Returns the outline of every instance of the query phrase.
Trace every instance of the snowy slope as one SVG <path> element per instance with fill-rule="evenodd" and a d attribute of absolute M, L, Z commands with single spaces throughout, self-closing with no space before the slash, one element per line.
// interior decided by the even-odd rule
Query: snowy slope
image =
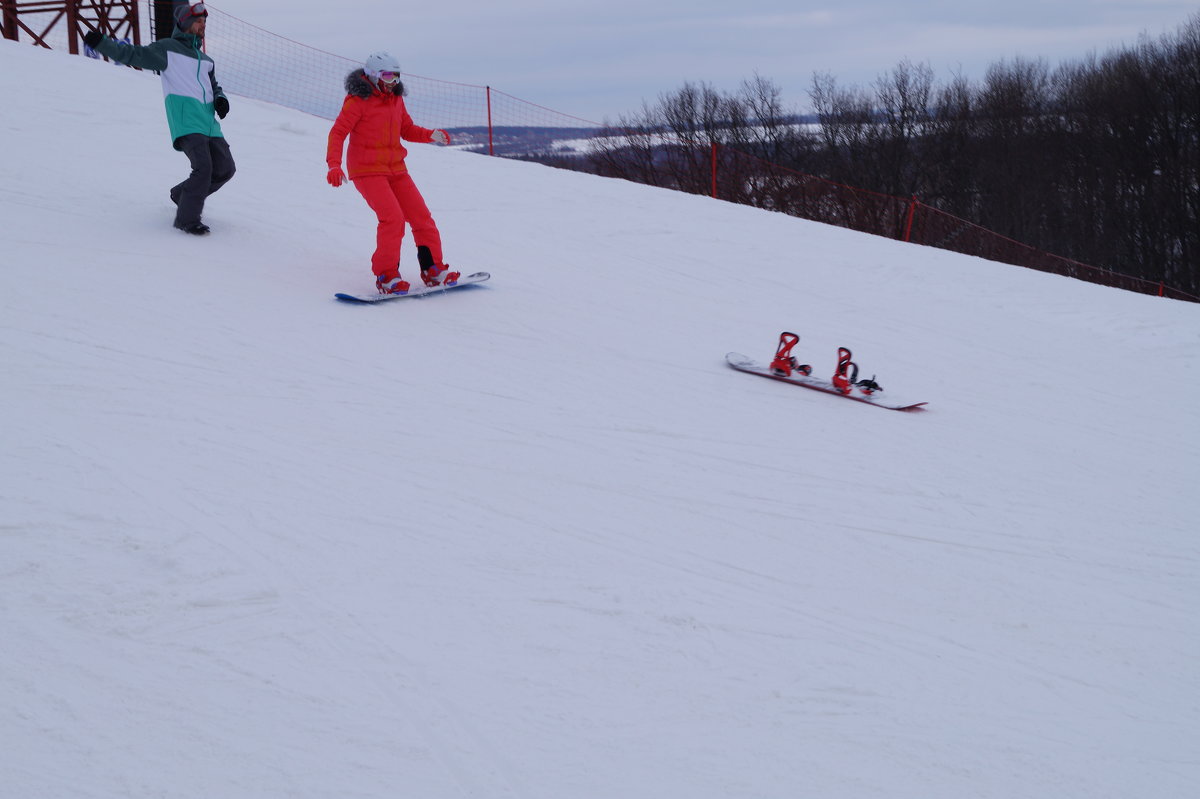
<path fill-rule="evenodd" d="M 1200 309 L 691 196 L 414 144 L 409 164 L 436 215 L 454 267 L 494 273 L 486 287 L 375 307 L 341 306 L 333 292 L 368 288 L 373 218 L 356 191 L 324 184 L 326 121 L 237 97 L 224 126 L 240 170 L 205 212 L 215 234 L 199 241 L 172 230 L 167 190 L 186 173 L 186 159 L 171 150 L 155 76 L 0 40 L 0 642 L 0 797 L 39 797 L 379 797 L 952 799 L 1194 797 L 1200 790 L 1198 681 Z M 839 344 L 887 388 L 931 403 L 924 414 L 898 414 L 736 373 L 722 363 L 729 349 L 767 359 L 781 329 L 801 333 L 801 358 L 831 372 Z"/>

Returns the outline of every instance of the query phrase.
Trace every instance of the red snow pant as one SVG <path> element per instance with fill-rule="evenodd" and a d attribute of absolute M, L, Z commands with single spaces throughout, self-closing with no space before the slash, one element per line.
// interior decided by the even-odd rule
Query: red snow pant
<path fill-rule="evenodd" d="M 397 175 L 374 175 L 357 178 L 352 182 L 378 217 L 377 246 L 372 258 L 372 270 L 376 276 L 385 275 L 390 277 L 398 273 L 402 242 L 406 223 L 411 226 L 415 245 L 428 247 L 435 264 L 442 265 L 443 259 L 440 234 L 425 202 L 410 175 L 405 173 Z"/>

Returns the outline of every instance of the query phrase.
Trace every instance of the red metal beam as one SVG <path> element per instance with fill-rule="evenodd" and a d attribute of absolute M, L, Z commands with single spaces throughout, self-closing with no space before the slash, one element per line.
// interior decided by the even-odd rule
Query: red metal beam
<path fill-rule="evenodd" d="M 0 0 L 3 38 L 20 41 L 20 32 L 24 30 L 33 45 L 52 49 L 49 36 L 65 17 L 67 26 L 67 43 L 70 53 L 80 53 L 82 33 L 90 29 L 98 30 L 115 39 L 130 38 L 134 44 L 140 44 L 140 27 L 136 0 Z M 52 15 L 41 30 L 36 29 L 22 19 L 22 15 Z"/>

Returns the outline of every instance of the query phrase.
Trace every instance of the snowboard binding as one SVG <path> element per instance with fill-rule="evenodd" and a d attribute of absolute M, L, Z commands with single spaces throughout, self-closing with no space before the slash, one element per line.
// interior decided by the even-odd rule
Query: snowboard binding
<path fill-rule="evenodd" d="M 852 355 L 851 351 L 844 347 L 839 347 L 837 365 L 832 381 L 835 388 L 842 394 L 849 394 L 853 385 L 857 381 L 858 367 L 851 359 Z"/>
<path fill-rule="evenodd" d="M 858 366 L 852 360 L 852 352 L 847 348 L 839 346 L 837 366 L 832 381 L 835 388 L 843 395 L 849 395 L 854 388 L 858 388 L 864 395 L 870 396 L 877 392 L 882 392 L 883 388 L 876 382 L 874 374 L 870 379 L 858 380 Z"/>
<path fill-rule="evenodd" d="M 794 371 L 807 376 L 811 374 L 813 368 L 807 364 L 800 364 L 795 357 L 791 355 L 791 350 L 799 341 L 799 336 L 789 332 L 782 332 L 780 336 L 776 354 L 770 366 L 773 373 L 780 376 L 789 377 Z"/>
<path fill-rule="evenodd" d="M 877 392 L 882 392 L 883 388 L 875 381 L 874 375 L 869 379 L 865 379 L 857 383 L 858 388 L 866 395 L 871 395 Z"/>

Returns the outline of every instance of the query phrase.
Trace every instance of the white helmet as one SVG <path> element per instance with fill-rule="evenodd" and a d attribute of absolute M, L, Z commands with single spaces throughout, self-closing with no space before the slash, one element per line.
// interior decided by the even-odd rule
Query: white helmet
<path fill-rule="evenodd" d="M 366 60 L 364 66 L 364 72 L 373 82 L 378 81 L 381 73 L 386 72 L 397 73 L 401 72 L 398 60 L 388 53 L 384 51 L 379 51 L 369 55 Z"/>

